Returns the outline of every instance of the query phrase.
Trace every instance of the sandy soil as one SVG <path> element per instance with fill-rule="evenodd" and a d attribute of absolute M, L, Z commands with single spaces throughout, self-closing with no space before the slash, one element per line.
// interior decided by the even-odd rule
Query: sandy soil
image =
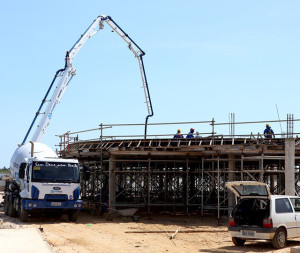
<path fill-rule="evenodd" d="M 55 252 L 63 253 L 66 252 L 72 252 L 88 253 L 92 252 L 115 253 L 128 253 L 143 252 L 147 253 L 166 252 L 178 253 L 189 252 L 237 252 L 290 252 L 290 247 L 296 246 L 300 245 L 300 238 L 289 241 L 286 248 L 279 250 L 273 250 L 271 243 L 263 241 L 258 241 L 246 242 L 245 246 L 241 247 L 234 246 L 227 231 L 226 222 L 223 221 L 224 226 L 218 226 L 215 217 L 207 217 L 202 220 L 200 216 L 182 216 L 162 215 L 142 216 L 139 222 L 133 222 L 131 219 L 125 220 L 119 217 L 115 218 L 111 221 L 85 213 L 80 213 L 77 223 L 71 223 L 67 221 L 67 217 L 63 216 L 60 218 L 42 217 L 44 218 L 32 217 L 28 223 L 22 223 L 16 218 L 7 217 L 3 213 L 3 208 L 0 208 L 0 227 L 17 229 L 21 227 L 33 227 L 42 228 L 44 236 Z M 173 232 L 164 232 L 167 231 L 175 231 L 179 226 L 181 231 L 192 230 L 202 230 L 207 232 L 187 233 L 179 232 L 173 240 L 168 239 Z M 161 233 L 148 233 L 145 231 L 157 231 Z M 141 231 L 144 233 L 129 233 L 135 231 Z"/>

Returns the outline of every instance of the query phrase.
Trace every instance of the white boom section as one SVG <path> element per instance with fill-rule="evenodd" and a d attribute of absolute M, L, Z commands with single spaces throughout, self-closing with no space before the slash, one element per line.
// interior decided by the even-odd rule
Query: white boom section
<path fill-rule="evenodd" d="M 147 106 L 148 114 L 152 113 L 151 105 L 150 104 L 150 100 L 147 89 L 147 84 L 145 75 L 144 71 L 143 62 L 141 56 L 145 55 L 145 53 L 132 41 L 128 35 L 124 33 L 124 32 L 116 23 L 111 20 L 111 18 L 107 18 L 102 20 L 101 23 L 104 21 L 128 44 L 128 47 L 133 53 L 138 60 L 141 75 L 145 97 L 145 102 Z"/>
<path fill-rule="evenodd" d="M 87 40 L 93 36 L 100 28 L 101 15 L 92 23 L 92 24 L 75 44 L 69 53 L 69 60 L 67 55 L 66 64 L 66 68 L 63 72 L 52 96 L 46 108 L 45 112 L 40 121 L 33 135 L 32 140 L 34 142 L 41 142 L 46 132 L 47 127 L 48 127 L 53 114 L 54 110 L 61 100 L 68 86 L 68 85 L 72 78 L 76 73 L 76 69 L 73 67 L 72 62 L 73 60 Z"/>
<path fill-rule="evenodd" d="M 150 116 L 153 116 L 152 106 L 146 79 L 142 57 L 145 54 L 129 36 L 108 16 L 100 15 L 102 16 L 97 17 L 84 33 L 78 40 L 67 54 L 66 59 L 65 68 L 61 71 L 59 75 L 60 79 L 50 100 L 45 102 L 44 99 L 42 103 L 49 102 L 44 113 L 41 113 L 38 112 L 36 116 L 43 114 L 43 115 L 33 135 L 32 140 L 34 142 L 41 142 L 45 134 L 55 108 L 60 102 L 72 78 L 76 74 L 76 70 L 72 64 L 73 60 L 87 40 L 95 35 L 98 31 L 104 27 L 103 22 L 106 22 L 128 45 L 128 47 L 133 53 L 138 60 L 142 79 L 143 85 L 146 101 L 145 101 L 149 115 L 146 119 Z M 24 144 L 32 126 L 31 126 L 22 144 Z M 33 125 L 35 118 L 32 124 Z"/>
<path fill-rule="evenodd" d="M 86 42 L 89 38 L 91 38 L 101 29 L 103 29 L 103 27 L 101 23 L 101 19 L 106 16 L 98 16 L 88 28 L 85 32 L 86 33 L 82 34 L 78 41 L 77 41 L 71 49 L 69 53 L 70 59 L 70 63 L 74 62 L 73 61 L 73 60 L 78 53 L 82 47 Z"/>
<path fill-rule="evenodd" d="M 52 117 L 53 112 L 55 108 L 60 102 L 64 93 L 65 93 L 67 87 L 72 78 L 75 73 L 75 69 L 71 66 L 73 65 L 69 65 L 62 74 L 61 78 L 56 88 L 42 117 L 36 129 L 32 138 L 33 143 L 34 142 L 41 142 L 46 132 L 46 130 L 49 124 Z"/>

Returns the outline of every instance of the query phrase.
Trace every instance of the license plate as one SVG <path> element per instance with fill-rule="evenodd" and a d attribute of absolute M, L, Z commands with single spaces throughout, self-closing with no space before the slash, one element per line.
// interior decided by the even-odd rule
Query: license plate
<path fill-rule="evenodd" d="M 245 230 L 241 230 L 241 234 L 242 236 L 255 237 L 256 235 L 256 231 Z"/>
<path fill-rule="evenodd" d="M 61 206 L 62 205 L 61 202 L 51 202 L 51 206 Z"/>

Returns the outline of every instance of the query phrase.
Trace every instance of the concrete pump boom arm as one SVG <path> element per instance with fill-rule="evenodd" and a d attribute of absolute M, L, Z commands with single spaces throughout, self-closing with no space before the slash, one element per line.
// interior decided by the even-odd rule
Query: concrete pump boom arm
<path fill-rule="evenodd" d="M 128 47 L 133 53 L 138 60 L 142 79 L 148 113 L 145 124 L 145 138 L 147 133 L 147 123 L 149 117 L 153 116 L 153 110 L 149 90 L 142 57 L 146 55 L 135 42 L 116 24 L 110 16 L 100 15 L 102 16 L 97 17 L 66 54 L 65 63 L 65 68 L 57 71 L 36 114 L 22 143 L 24 145 L 38 116 L 43 115 L 33 135 L 32 140 L 34 142 L 41 142 L 45 134 L 55 108 L 60 102 L 72 78 L 76 74 L 76 70 L 73 66 L 72 63 L 75 57 L 79 52 L 83 45 L 101 29 L 103 29 L 104 25 L 103 22 L 106 22 L 128 45 Z M 56 87 L 50 100 L 46 100 L 50 92 L 54 83 L 58 77 L 61 77 Z M 46 106 L 45 113 L 41 113 L 41 109 L 46 102 L 50 103 Z"/>

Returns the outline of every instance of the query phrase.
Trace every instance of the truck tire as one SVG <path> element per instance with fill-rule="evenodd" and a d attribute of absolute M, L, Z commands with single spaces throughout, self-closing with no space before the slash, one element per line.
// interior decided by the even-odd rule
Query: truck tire
<path fill-rule="evenodd" d="M 243 246 L 245 244 L 245 240 L 242 239 L 237 237 L 232 237 L 232 242 L 233 242 L 235 246 Z"/>
<path fill-rule="evenodd" d="M 133 214 L 132 219 L 134 222 L 138 222 L 140 218 L 139 216 L 135 215 L 134 216 Z"/>
<path fill-rule="evenodd" d="M 273 247 L 279 249 L 285 247 L 287 242 L 287 234 L 285 229 L 281 227 L 282 228 L 277 229 L 275 234 L 272 240 L 272 243 Z"/>
<path fill-rule="evenodd" d="M 25 222 L 28 221 L 28 212 L 22 208 L 22 205 L 19 209 L 19 219 L 21 222 Z"/>
<path fill-rule="evenodd" d="M 9 199 L 7 195 L 5 195 L 4 204 L 4 211 L 5 215 L 8 215 L 9 202 L 8 198 Z"/>
<path fill-rule="evenodd" d="M 12 196 L 9 197 L 8 208 L 8 215 L 11 217 L 16 217 L 17 213 L 16 209 L 14 207 L 14 202 L 13 204 L 14 198 L 13 200 Z"/>
<path fill-rule="evenodd" d="M 77 220 L 78 214 L 77 216 L 77 211 L 75 212 L 69 212 L 68 215 L 68 220 L 72 222 L 76 222 Z"/>

